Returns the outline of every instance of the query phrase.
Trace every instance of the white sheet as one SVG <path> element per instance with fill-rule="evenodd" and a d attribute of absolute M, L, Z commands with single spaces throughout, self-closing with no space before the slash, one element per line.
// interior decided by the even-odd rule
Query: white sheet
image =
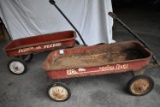
<path fill-rule="evenodd" d="M 42 34 L 61 31 L 72 30 L 74 30 L 73 29 L 63 17 L 56 9 L 54 6 L 49 3 L 49 0 L 0 0 L 0 14 L 5 24 L 12 39 L 13 40 L 20 38 L 22 38 Z M 111 43 L 113 42 L 112 37 L 112 29 L 113 21 L 111 17 L 107 15 L 109 11 L 112 11 L 112 7 L 111 0 L 55 0 L 57 5 L 71 21 L 76 27 L 79 31 L 88 45 L 91 45 L 99 43 Z M 78 36 L 77 39 L 80 43 L 81 41 L 79 37 Z"/>

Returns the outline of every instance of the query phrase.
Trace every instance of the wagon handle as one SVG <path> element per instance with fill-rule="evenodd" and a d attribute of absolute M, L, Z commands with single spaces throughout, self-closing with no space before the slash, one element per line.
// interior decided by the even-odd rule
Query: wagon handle
<path fill-rule="evenodd" d="M 55 0 L 49 0 L 50 3 L 54 5 L 55 4 Z"/>
<path fill-rule="evenodd" d="M 144 41 L 135 33 L 123 22 L 116 16 L 117 15 L 111 12 L 110 12 L 107 14 L 117 21 L 125 28 L 126 28 L 127 32 L 128 31 L 137 39 L 146 47 L 150 50 L 151 50 L 151 49 L 147 43 L 144 42 L 146 41 Z M 155 63 L 159 65 L 160 65 L 160 64 L 157 59 L 155 55 L 153 53 L 152 57 Z"/>
<path fill-rule="evenodd" d="M 55 0 L 50 0 L 48 1 L 56 7 L 56 8 L 67 21 L 77 33 L 79 36 L 84 45 L 87 46 L 87 45 L 83 39 L 81 35 L 77 29 L 66 16 L 56 4 Z"/>
<path fill-rule="evenodd" d="M 143 43 L 143 45 L 147 47 L 148 49 L 148 47 L 144 41 L 136 34 L 125 24 L 113 13 L 111 12 L 107 13 L 114 19 L 116 20 L 125 28 L 134 36 L 142 43 Z"/>

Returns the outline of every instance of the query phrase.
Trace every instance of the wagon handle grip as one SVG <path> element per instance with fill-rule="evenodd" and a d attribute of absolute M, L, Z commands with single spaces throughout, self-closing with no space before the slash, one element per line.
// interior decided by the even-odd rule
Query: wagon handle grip
<path fill-rule="evenodd" d="M 108 14 L 114 19 L 118 18 L 117 17 L 114 13 L 110 12 Z"/>
<path fill-rule="evenodd" d="M 48 1 L 52 4 L 55 4 L 55 0 L 50 0 Z"/>

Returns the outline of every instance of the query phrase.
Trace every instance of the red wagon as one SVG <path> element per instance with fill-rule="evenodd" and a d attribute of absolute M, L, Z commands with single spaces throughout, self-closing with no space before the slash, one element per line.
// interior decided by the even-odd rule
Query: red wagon
<path fill-rule="evenodd" d="M 133 41 L 129 41 L 110 44 L 104 44 L 92 46 L 87 46 L 85 42 L 78 31 L 70 21 L 55 3 L 55 0 L 49 0 L 51 4 L 53 4 L 55 7 L 76 31 L 80 37 L 84 45 L 84 47 L 77 47 L 71 49 L 59 50 L 50 53 L 43 64 L 42 67 L 46 72 L 48 76 L 49 77 L 55 80 L 80 77 L 88 76 L 101 75 L 108 74 L 125 72 L 129 71 L 133 71 L 134 76 L 129 82 L 127 86 L 129 91 L 132 95 L 139 96 L 144 95 L 148 93 L 153 89 L 154 85 L 154 81 L 148 76 L 141 75 L 149 66 L 150 61 L 151 57 L 152 57 L 155 62 L 155 63 L 159 64 L 154 55 L 148 50 L 149 48 L 143 40 L 137 35 L 133 32 L 114 14 L 110 12 L 108 14 L 119 22 L 132 34 L 141 42 Z M 60 82 L 55 82 L 48 90 L 48 94 L 51 99 L 58 102 L 65 101 L 69 99 L 71 94 L 70 90 L 64 83 Z"/>
<path fill-rule="evenodd" d="M 130 71 L 134 71 L 134 74 L 142 73 L 142 71 L 146 68 L 150 61 L 150 59 L 152 55 L 150 51 L 144 47 L 141 43 L 134 41 L 129 41 L 125 42 L 122 42 L 110 44 L 107 44 L 92 46 L 72 48 L 73 49 L 57 50 L 55 51 L 50 53 L 43 64 L 42 68 L 45 70 L 48 76 L 49 77 L 55 80 L 70 78 L 89 76 L 100 75 L 115 73 L 118 73 Z M 153 81 L 150 77 L 146 76 L 135 76 L 129 83 L 128 87 L 131 94 L 136 95 L 144 95 L 148 93 L 152 90 L 153 86 Z M 70 91 L 68 87 L 62 83 L 55 83 L 54 85 L 49 88 L 48 93 L 51 98 L 55 101 L 66 101 L 70 96 Z"/>
<path fill-rule="evenodd" d="M 33 55 L 33 53 L 37 53 L 45 51 L 58 49 L 63 48 L 73 47 L 75 44 L 76 33 L 73 31 L 66 31 L 62 32 L 58 32 L 54 33 L 46 34 L 30 37 L 19 39 L 13 41 L 6 45 L 4 49 L 9 57 L 20 57 L 24 60 L 22 60 L 18 58 L 10 60 L 8 64 L 8 67 L 11 72 L 15 74 L 21 74 L 25 72 L 26 70 L 26 66 L 24 61 L 28 61 L 32 59 Z"/>

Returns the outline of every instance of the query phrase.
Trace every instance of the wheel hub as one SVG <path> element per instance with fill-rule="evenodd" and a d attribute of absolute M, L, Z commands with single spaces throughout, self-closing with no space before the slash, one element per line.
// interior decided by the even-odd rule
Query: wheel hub
<path fill-rule="evenodd" d="M 9 67 L 12 72 L 16 74 L 20 74 L 23 73 L 23 72 L 25 69 L 24 65 L 20 62 L 18 61 L 14 61 L 10 63 Z"/>
<path fill-rule="evenodd" d="M 146 79 L 140 79 L 134 82 L 133 83 L 131 86 L 131 90 L 136 94 L 142 94 L 147 92 L 150 87 L 150 82 Z"/>
<path fill-rule="evenodd" d="M 60 86 L 56 86 L 52 87 L 49 91 L 49 95 L 52 96 L 50 97 L 58 101 L 64 100 L 68 97 L 68 93 L 66 89 Z"/>

